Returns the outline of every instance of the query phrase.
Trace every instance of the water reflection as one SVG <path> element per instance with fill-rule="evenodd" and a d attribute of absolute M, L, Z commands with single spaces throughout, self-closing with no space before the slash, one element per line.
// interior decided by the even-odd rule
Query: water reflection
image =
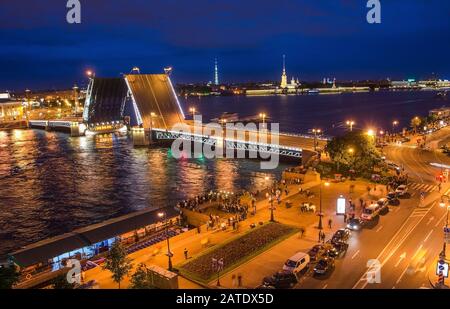
<path fill-rule="evenodd" d="M 37 130 L 14 130 L 0 132 L 0 254 L 4 254 L 23 245 L 117 216 L 149 207 L 173 207 L 179 200 L 193 196 L 212 189 L 235 191 L 256 186 L 260 189 L 265 187 L 265 178 L 268 174 L 259 170 L 259 162 L 248 160 L 231 160 L 225 159 L 211 160 L 203 158 L 177 160 L 172 157 L 169 148 L 134 148 L 127 137 L 121 134 L 111 134 L 71 138 L 67 134 Z M 281 165 L 274 174 L 279 175 L 286 166 Z"/>

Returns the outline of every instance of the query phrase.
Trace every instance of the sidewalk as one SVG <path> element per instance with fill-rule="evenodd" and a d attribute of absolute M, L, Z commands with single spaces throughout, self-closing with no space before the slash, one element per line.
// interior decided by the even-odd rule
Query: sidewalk
<path fill-rule="evenodd" d="M 306 227 L 305 239 L 298 239 L 298 234 L 291 237 L 238 268 L 239 269 L 255 260 L 261 260 L 261 256 L 270 256 L 277 253 L 282 255 L 283 261 L 288 258 L 291 251 L 299 251 L 298 249 L 311 247 L 317 239 L 318 231 L 315 227 L 319 219 L 314 213 L 300 213 L 300 202 L 308 201 L 316 205 L 318 212 L 319 202 L 319 182 L 312 182 L 307 184 L 297 185 L 288 185 L 289 193 L 287 197 L 283 191 L 281 205 L 275 204 L 274 216 L 276 221 L 297 227 Z M 189 257 L 195 257 L 213 246 L 240 235 L 249 230 L 252 223 L 267 222 L 270 218 L 269 204 L 267 198 L 256 203 L 256 215 L 251 215 L 245 220 L 240 222 L 238 231 L 234 231 L 230 228 L 225 231 L 215 230 L 206 231 L 206 225 L 201 227 L 201 233 L 197 233 L 196 229 L 176 236 L 170 239 L 170 246 L 173 254 L 172 261 L 174 267 L 185 260 L 183 252 L 186 247 Z M 336 198 L 342 193 L 347 199 L 351 196 L 358 198 L 366 192 L 367 183 L 355 182 L 355 193 L 349 194 L 348 189 L 350 182 L 345 183 L 332 183 L 330 187 L 323 190 L 324 230 L 328 236 L 335 230 L 329 230 L 327 226 L 328 218 L 333 218 L 333 226 L 337 228 L 338 224 L 343 225 L 343 218 L 335 215 Z M 167 269 L 168 261 L 166 254 L 167 250 L 165 241 L 128 255 L 133 261 L 134 268 L 141 263 L 156 265 Z M 117 284 L 112 281 L 110 272 L 97 267 L 86 272 L 84 276 L 86 281 L 95 280 L 101 288 L 118 288 Z M 203 288 L 203 286 L 180 276 L 179 281 L 179 288 L 188 289 Z M 300 187 L 311 190 L 314 194 L 313 199 L 298 194 Z M 129 284 L 129 277 L 120 283 L 122 288 L 127 288 Z M 289 199 L 292 204 L 293 208 L 286 208 L 285 201 Z M 258 268 L 245 269 L 246 274 Z M 261 281 L 261 274 L 258 270 L 258 280 Z M 208 239 L 208 245 L 201 244 Z M 130 274 L 135 273 L 133 268 Z M 281 256 L 276 258 L 277 262 Z"/>

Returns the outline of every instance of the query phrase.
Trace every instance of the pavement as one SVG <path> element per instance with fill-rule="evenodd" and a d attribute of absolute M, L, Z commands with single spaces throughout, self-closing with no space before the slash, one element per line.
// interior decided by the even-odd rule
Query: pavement
<path fill-rule="evenodd" d="M 183 250 L 187 248 L 189 257 L 191 258 L 201 254 L 212 246 L 219 244 L 231 237 L 237 237 L 249 230 L 252 223 L 257 223 L 261 221 L 267 222 L 270 218 L 269 204 L 267 200 L 263 200 L 256 203 L 257 211 L 255 216 L 251 216 L 239 224 L 240 227 L 238 231 L 234 231 L 230 228 L 225 231 L 215 230 L 207 231 L 205 225 L 201 227 L 201 233 L 199 234 L 196 229 L 190 231 L 189 234 L 181 234 L 170 239 L 170 247 L 173 254 L 172 261 L 175 268 L 180 263 L 185 261 Z M 133 269 L 130 274 L 134 273 L 134 268 L 141 263 L 156 265 L 167 268 L 168 262 L 166 254 L 166 242 L 162 242 L 136 252 L 129 255 L 133 263 Z M 119 286 L 111 280 L 111 273 L 99 267 L 84 272 L 84 279 L 86 282 L 90 280 L 95 280 L 99 288 L 116 288 Z M 200 284 L 179 276 L 179 288 L 185 289 L 200 288 L 205 287 Z M 284 217 L 284 221 L 295 226 L 296 218 L 292 218 L 290 213 L 296 210 L 289 210 L 284 207 L 287 212 L 275 211 L 275 217 L 280 216 L 280 219 Z M 288 185 L 289 193 L 287 196 L 283 193 L 282 197 L 283 199 L 279 209 L 283 207 L 283 202 L 298 194 L 299 189 L 299 185 Z M 305 190 L 318 185 L 318 183 L 308 183 L 300 186 Z M 122 289 L 129 286 L 129 278 L 125 278 L 121 285 Z M 201 244 L 206 238 L 209 242 L 208 246 Z"/>
<path fill-rule="evenodd" d="M 353 232 L 349 242 L 349 248 L 344 256 L 336 261 L 336 268 L 326 276 L 317 278 L 308 273 L 301 279 L 296 288 L 334 289 L 413 288 L 431 288 L 430 283 L 437 279 L 430 274 L 435 265 L 436 258 L 442 249 L 443 239 L 442 228 L 445 224 L 446 210 L 438 206 L 442 193 L 450 194 L 450 186 L 447 182 L 442 185 L 441 192 L 437 190 L 435 176 L 441 171 L 429 164 L 435 162 L 450 165 L 450 159 L 440 152 L 423 150 L 407 145 L 389 145 L 384 150 L 388 159 L 404 166 L 411 182 L 409 189 L 412 197 L 402 200 L 399 206 L 389 206 L 389 213 L 381 216 L 369 226 L 357 232 Z M 300 201 L 308 201 L 319 206 L 318 182 L 305 185 L 316 195 L 309 199 L 298 194 L 298 185 L 289 185 L 289 194 L 275 210 L 275 220 L 287 224 L 306 227 L 304 238 L 294 235 L 227 273 L 222 275 L 220 279 L 223 287 L 235 287 L 231 279 L 233 274 L 243 275 L 243 287 L 255 287 L 259 285 L 264 276 L 269 276 L 281 268 L 286 259 L 298 251 L 306 251 L 316 243 L 318 232 L 317 225 L 318 217 L 312 214 L 302 214 L 299 210 Z M 171 240 L 171 249 L 174 254 L 173 261 L 175 266 L 184 261 L 183 250 L 187 248 L 191 257 L 201 254 L 207 249 L 200 244 L 203 239 L 208 238 L 212 246 L 232 237 L 236 237 L 248 230 L 251 223 L 268 220 L 270 216 L 267 199 L 257 203 L 257 213 L 241 223 L 239 231 L 208 231 L 203 227 L 202 232 L 188 237 L 177 236 Z M 356 201 L 360 198 L 374 200 L 386 194 L 385 190 L 367 192 L 367 183 L 360 181 L 352 182 L 355 186 L 354 193 L 350 193 L 350 181 L 344 183 L 334 183 L 323 189 L 324 230 L 328 239 L 334 230 L 344 225 L 342 217 L 336 216 L 335 211 L 336 199 L 341 194 Z M 142 262 L 167 267 L 167 258 L 165 254 L 165 245 L 161 243 L 130 255 L 135 264 Z M 109 272 L 98 267 L 85 273 L 85 280 L 95 279 L 102 288 L 117 288 L 116 284 L 111 281 Z M 380 280 L 374 283 L 367 280 L 369 260 L 377 260 L 380 267 L 376 269 Z M 179 288 L 200 288 L 205 287 L 180 276 Z M 288 209 L 284 206 L 286 199 L 290 199 L 294 206 Z M 333 220 L 332 230 L 326 227 L 329 217 Z M 122 284 L 123 288 L 128 286 L 128 278 Z M 422 201 L 419 195 L 425 191 L 425 197 Z M 209 283 L 209 287 L 214 287 L 215 281 Z"/>

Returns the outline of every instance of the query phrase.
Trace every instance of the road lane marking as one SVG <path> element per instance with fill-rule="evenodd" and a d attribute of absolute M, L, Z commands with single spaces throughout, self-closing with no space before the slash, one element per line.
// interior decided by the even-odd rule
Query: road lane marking
<path fill-rule="evenodd" d="M 409 267 L 409 264 L 402 273 L 396 282 L 397 285 L 402 279 Z"/>
<path fill-rule="evenodd" d="M 357 250 L 355 254 L 351 257 L 352 261 L 360 252 L 360 250 Z"/>
<path fill-rule="evenodd" d="M 384 226 L 380 226 L 375 232 L 379 232 L 383 227 Z"/>
<path fill-rule="evenodd" d="M 441 217 L 443 218 L 439 219 L 435 226 L 435 227 L 439 227 L 438 226 L 442 220 L 446 217 L 447 214 L 446 213 Z"/>
<path fill-rule="evenodd" d="M 419 224 L 422 221 L 426 214 L 412 226 L 408 229 L 406 233 L 400 240 L 397 244 L 395 248 L 394 248 L 386 259 L 382 262 L 381 267 L 385 265 L 395 252 L 403 243 L 406 239 Z M 411 215 L 403 224 L 398 230 L 388 243 L 383 249 L 380 253 L 376 259 L 379 260 L 384 253 L 395 239 L 402 231 L 404 227 L 409 223 L 407 222 L 411 219 Z M 427 209 L 427 213 L 433 209 L 436 204 L 437 203 L 432 203 L 431 207 Z M 358 285 L 361 280 L 358 280 L 353 287 L 353 289 L 356 289 Z M 368 270 L 366 270 L 362 276 L 361 278 L 367 276 Z M 363 290 L 367 285 L 368 283 L 366 280 L 362 287 Z"/>
<path fill-rule="evenodd" d="M 406 258 L 406 252 L 404 252 L 404 253 L 400 255 L 399 260 L 395 265 L 394 267 L 398 267 L 401 262 Z"/>
<path fill-rule="evenodd" d="M 431 222 L 432 221 L 436 218 L 433 216 L 429 218 L 427 224 L 426 223 L 427 227 Z"/>
<path fill-rule="evenodd" d="M 322 289 L 326 289 L 328 285 L 329 284 L 325 284 Z"/>
<path fill-rule="evenodd" d="M 426 242 L 431 235 L 434 230 L 432 228 L 426 237 L 423 242 Z"/>
<path fill-rule="evenodd" d="M 413 260 L 414 259 L 423 247 L 423 244 L 421 244 L 414 254 L 412 258 L 410 259 Z"/>

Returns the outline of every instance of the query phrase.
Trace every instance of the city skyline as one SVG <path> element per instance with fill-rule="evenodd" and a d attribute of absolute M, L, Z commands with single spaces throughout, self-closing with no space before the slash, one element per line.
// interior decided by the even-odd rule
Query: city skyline
<path fill-rule="evenodd" d="M 2 46 L 0 64 L 4 73 L 0 78 L 0 88 L 18 90 L 28 87 L 45 89 L 67 87 L 82 79 L 85 69 L 90 68 L 102 76 L 117 76 L 136 66 L 149 73 L 161 72 L 164 66 L 173 66 L 175 83 L 212 81 L 211 68 L 216 57 L 220 60 L 221 82 L 237 82 L 279 80 L 281 54 L 289 57 L 288 76 L 297 76 L 302 80 L 320 80 L 325 76 L 335 77 L 339 80 L 428 78 L 434 74 L 442 78 L 449 78 L 450 65 L 443 60 L 450 49 L 450 43 L 440 35 L 450 30 L 447 20 L 450 12 L 450 4 L 432 0 L 424 4 L 401 0 L 394 3 L 382 3 L 382 24 L 368 24 L 366 20 L 367 9 L 364 3 L 349 0 L 317 3 L 309 1 L 285 1 L 275 4 L 265 1 L 238 3 L 234 1 L 228 3 L 199 1 L 194 9 L 182 2 L 176 3 L 130 1 L 125 8 L 120 1 L 101 1 L 82 5 L 82 24 L 68 25 L 65 20 L 67 9 L 56 0 L 47 5 L 29 4 L 30 10 L 20 10 L 20 2 L 2 4 L 0 29 Z M 266 14 L 270 10 L 271 18 L 267 21 Z"/>

